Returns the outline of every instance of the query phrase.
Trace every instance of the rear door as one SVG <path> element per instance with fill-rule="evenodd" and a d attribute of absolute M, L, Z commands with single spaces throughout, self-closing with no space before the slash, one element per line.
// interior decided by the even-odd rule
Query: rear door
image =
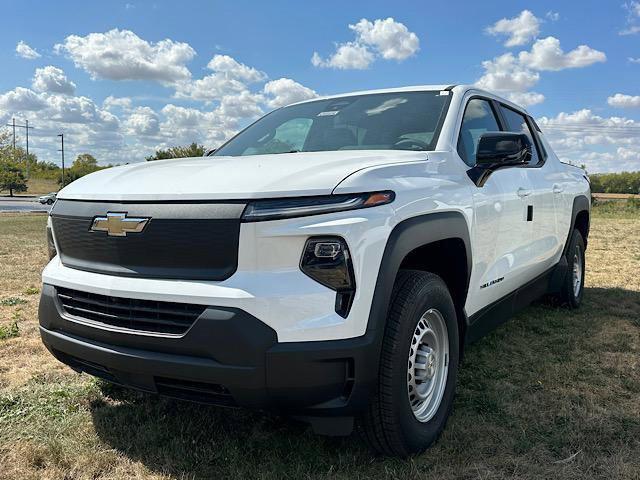
<path fill-rule="evenodd" d="M 557 195 L 560 191 L 561 187 L 557 181 L 557 172 L 552 163 L 546 163 L 546 152 L 540 141 L 530 120 L 526 115 L 505 105 L 500 104 L 500 112 L 503 118 L 505 126 L 511 132 L 527 134 L 532 144 L 532 158 L 528 166 L 524 170 L 532 187 L 531 197 L 529 201 L 531 206 L 528 214 L 532 223 L 532 240 L 529 244 L 529 249 L 527 261 L 527 268 L 533 278 L 543 273 L 555 264 L 561 244 L 558 239 L 556 211 Z"/>
<path fill-rule="evenodd" d="M 529 252 L 532 241 L 532 223 L 527 221 L 527 211 L 531 201 L 532 187 L 525 168 L 514 167 L 501 169 L 493 172 L 482 186 L 472 186 L 474 204 L 473 253 L 473 267 L 466 309 L 470 315 L 512 292 L 528 280 L 530 273 L 527 269 Z M 484 133 L 504 130 L 497 110 L 498 106 L 494 101 L 482 97 L 474 96 L 467 100 L 459 131 L 457 151 L 460 157 L 471 169 L 475 164 L 475 157 L 480 136 Z"/>

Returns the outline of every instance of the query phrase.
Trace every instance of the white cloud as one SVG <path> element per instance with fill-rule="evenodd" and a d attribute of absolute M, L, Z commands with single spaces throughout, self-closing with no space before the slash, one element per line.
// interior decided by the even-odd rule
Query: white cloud
<path fill-rule="evenodd" d="M 185 64 L 195 56 L 195 52 L 189 44 L 166 39 L 155 43 L 144 40 L 131 31 L 114 29 L 104 33 L 91 33 L 83 37 L 75 35 L 68 36 L 62 44 L 57 44 L 54 48 L 57 53 L 66 53 L 73 61 L 76 66 L 88 72 L 93 79 L 103 78 L 113 80 L 148 80 L 168 84 L 188 80 L 191 75 Z"/>
<path fill-rule="evenodd" d="M 535 41 L 530 51 L 522 51 L 516 56 L 509 52 L 481 63 L 485 73 L 477 80 L 476 85 L 481 88 L 503 94 L 508 94 L 513 101 L 522 105 L 531 105 L 538 104 L 544 101 L 544 95 L 528 91 L 540 81 L 540 71 L 556 71 L 571 68 L 585 67 L 597 62 L 602 62 L 606 60 L 606 55 L 585 45 L 579 47 L 565 54 L 560 47 L 560 43 L 554 36 Z"/>
<path fill-rule="evenodd" d="M 640 25 L 631 25 L 626 28 L 620 31 L 619 34 L 623 36 L 630 35 L 634 35 L 640 33 Z"/>
<path fill-rule="evenodd" d="M 125 122 L 125 126 L 127 129 L 129 134 L 149 136 L 150 135 L 156 135 L 159 131 L 159 118 L 157 113 L 149 107 L 138 107 L 134 109 Z"/>
<path fill-rule="evenodd" d="M 357 42 L 368 45 L 374 48 L 384 59 L 401 61 L 417 53 L 420 43 L 416 34 L 409 31 L 405 25 L 390 17 L 386 19 L 377 19 L 372 22 L 364 18 L 354 25 L 349 25 L 350 29 L 356 32 L 357 36 Z"/>
<path fill-rule="evenodd" d="M 636 58 L 632 57 L 628 57 L 628 61 L 631 63 L 640 63 L 640 57 Z"/>
<path fill-rule="evenodd" d="M 539 80 L 539 74 L 523 66 L 512 53 L 506 53 L 491 60 L 483 61 L 482 65 L 485 71 L 484 75 L 475 84 L 481 88 L 501 93 L 518 92 L 522 93 L 535 85 Z"/>
<path fill-rule="evenodd" d="M 132 102 L 131 98 L 127 97 L 119 97 L 109 96 L 104 99 L 103 104 L 103 108 L 107 110 L 111 110 L 115 108 L 120 108 L 124 110 L 131 110 Z"/>
<path fill-rule="evenodd" d="M 507 39 L 504 45 L 507 47 L 511 47 L 523 45 L 529 42 L 538 36 L 540 29 L 540 20 L 530 10 L 523 10 L 519 16 L 510 19 L 504 18 L 498 21 L 493 25 L 485 30 L 492 36 L 506 35 Z"/>
<path fill-rule="evenodd" d="M 259 94 L 254 94 L 248 91 L 244 91 L 236 95 L 227 95 L 222 98 L 218 107 L 216 108 L 215 113 L 229 119 L 238 120 L 248 118 L 256 118 L 264 113 L 260 105 L 265 99 Z"/>
<path fill-rule="evenodd" d="M 267 77 L 265 73 L 241 63 L 237 61 L 233 58 L 227 55 L 215 55 L 208 63 L 207 68 L 213 71 L 226 74 L 228 77 L 244 81 L 248 83 L 253 83 L 265 80 Z"/>
<path fill-rule="evenodd" d="M 521 106 L 526 107 L 542 103 L 545 100 L 545 96 L 543 94 L 535 92 L 515 92 L 508 95 L 509 100 Z"/>
<path fill-rule="evenodd" d="M 263 89 L 264 93 L 268 96 L 267 105 L 273 108 L 277 108 L 301 101 L 314 98 L 318 96 L 315 91 L 300 84 L 289 78 L 280 78 L 266 83 Z"/>
<path fill-rule="evenodd" d="M 419 51 L 420 45 L 419 38 L 403 24 L 390 17 L 386 19 L 377 19 L 372 22 L 363 18 L 358 23 L 349 25 L 350 29 L 355 32 L 357 38 L 353 41 L 337 44 L 335 52 L 325 59 L 319 53 L 314 52 L 310 62 L 315 66 L 322 68 L 349 69 L 367 69 L 378 56 L 386 60 L 393 60 L 402 61 L 415 54 Z"/>
<path fill-rule="evenodd" d="M 537 121 L 554 150 L 563 161 L 569 161 L 575 165 L 585 164 L 590 173 L 629 170 L 640 170 L 640 123 L 623 117 L 602 117 L 595 114 L 590 109 L 583 109 L 570 113 L 562 112 L 555 117 L 541 117 Z"/>
<path fill-rule="evenodd" d="M 524 51 L 519 53 L 519 59 L 520 63 L 530 68 L 537 70 L 545 70 L 556 71 L 571 68 L 579 68 L 606 61 L 606 56 L 603 52 L 593 49 L 586 45 L 581 45 L 574 49 L 566 53 L 560 48 L 560 41 L 556 38 L 551 36 L 536 41 L 532 47 L 530 52 Z"/>
<path fill-rule="evenodd" d="M 640 33 L 640 2 L 636 1 L 631 1 L 623 4 L 623 8 L 627 9 L 627 16 L 626 27 L 619 31 L 619 35 L 632 35 Z"/>
<path fill-rule="evenodd" d="M 15 50 L 17 55 L 23 58 L 31 60 L 39 58 L 41 56 L 37 51 L 21 40 L 18 43 Z"/>
<path fill-rule="evenodd" d="M 547 19 L 554 22 L 559 20 L 560 18 L 560 14 L 557 12 L 552 11 L 548 11 L 545 16 L 546 16 Z"/>
<path fill-rule="evenodd" d="M 608 97 L 607 102 L 610 106 L 622 108 L 636 108 L 640 107 L 640 96 L 634 96 L 618 93 L 617 92 L 614 96 Z"/>
<path fill-rule="evenodd" d="M 348 69 L 356 69 L 360 70 L 367 69 L 374 60 L 374 55 L 366 46 L 358 44 L 354 42 L 349 42 L 337 46 L 335 52 L 325 60 L 315 51 L 311 60 L 313 66 L 323 68 Z"/>
<path fill-rule="evenodd" d="M 176 97 L 181 98 L 190 98 L 196 100 L 208 102 L 217 100 L 226 95 L 237 94 L 246 90 L 248 84 L 264 81 L 267 77 L 265 73 L 241 63 L 229 56 L 225 55 L 215 55 L 208 64 L 207 68 L 215 72 L 195 81 L 189 81 L 179 82 L 176 86 Z"/>
<path fill-rule="evenodd" d="M 102 128 L 111 129 L 117 129 L 119 122 L 117 117 L 109 112 L 98 108 L 94 102 L 90 98 L 82 96 L 78 97 L 73 97 L 62 95 L 49 95 L 47 99 L 48 108 L 45 114 L 47 118 L 58 122 L 76 124 L 89 124 L 98 125 Z"/>
<path fill-rule="evenodd" d="M 47 102 L 43 95 L 36 93 L 29 89 L 22 87 L 16 87 L 15 89 L 0 95 L 0 109 L 11 112 L 34 111 L 38 111 L 47 107 Z"/>
<path fill-rule="evenodd" d="M 57 93 L 73 95 L 76 87 L 75 83 L 69 80 L 62 69 L 52 66 L 48 66 L 41 68 L 37 68 L 34 75 L 32 83 L 32 87 L 35 91 L 51 93 Z"/>

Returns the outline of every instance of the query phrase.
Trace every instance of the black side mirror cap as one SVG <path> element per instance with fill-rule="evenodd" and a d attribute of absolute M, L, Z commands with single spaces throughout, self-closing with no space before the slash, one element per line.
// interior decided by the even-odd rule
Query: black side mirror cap
<path fill-rule="evenodd" d="M 522 166 L 528 164 L 532 157 L 532 144 L 528 136 L 522 133 L 504 132 L 487 132 L 480 137 L 476 157 L 476 165 L 467 172 L 472 181 L 479 187 L 483 186 L 490 174 L 494 171 L 502 168 Z"/>

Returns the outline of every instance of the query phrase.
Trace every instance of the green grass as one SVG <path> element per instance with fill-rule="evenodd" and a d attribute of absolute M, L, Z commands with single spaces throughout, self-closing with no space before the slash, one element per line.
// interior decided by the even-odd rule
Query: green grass
<path fill-rule="evenodd" d="M 0 281 L 0 299 L 21 298 L 28 303 L 0 307 L 0 316 L 20 315 L 20 336 L 0 341 L 0 479 L 64 478 L 69 479 L 208 479 L 212 478 L 311 479 L 491 479 L 590 478 L 638 480 L 640 472 L 640 217 L 610 216 L 594 209 L 587 259 L 587 288 L 583 308 L 573 311 L 537 303 L 466 350 L 460 372 L 453 414 L 440 440 L 424 454 L 406 461 L 372 456 L 357 434 L 341 439 L 318 437 L 302 424 L 272 414 L 202 406 L 131 392 L 71 371 L 54 360 L 39 343 L 36 320 L 37 296 L 25 294 L 25 288 L 32 288 L 46 259 L 42 218 L 24 216 L 0 217 L 0 262 L 10 267 Z"/>
<path fill-rule="evenodd" d="M 31 195 L 40 195 L 47 194 L 51 192 L 57 192 L 60 188 L 60 187 L 56 180 L 43 178 L 35 178 L 33 177 L 28 180 L 27 185 L 28 188 L 26 194 Z"/>
<path fill-rule="evenodd" d="M 640 199 L 630 198 L 631 199 L 615 200 L 608 200 L 604 201 L 592 200 L 592 214 L 595 216 L 607 218 L 623 218 L 636 219 L 640 218 Z"/>
<path fill-rule="evenodd" d="M 0 306 L 14 306 L 23 304 L 28 303 L 23 299 L 19 297 L 9 297 L 0 300 Z"/>
<path fill-rule="evenodd" d="M 0 340 L 4 340 L 6 339 L 18 337 L 20 333 L 17 321 L 15 319 L 9 326 L 0 325 Z"/>

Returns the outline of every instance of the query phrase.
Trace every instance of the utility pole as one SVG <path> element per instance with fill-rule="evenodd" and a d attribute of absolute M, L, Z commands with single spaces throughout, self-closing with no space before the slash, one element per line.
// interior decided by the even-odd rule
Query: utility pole
<path fill-rule="evenodd" d="M 65 184 L 65 173 L 64 152 L 64 134 L 61 133 L 61 134 L 56 135 L 61 138 L 61 149 L 58 151 L 61 151 L 62 165 L 62 188 L 64 188 Z"/>
<path fill-rule="evenodd" d="M 6 126 L 8 126 L 12 127 L 13 143 L 12 141 L 13 149 L 13 161 L 15 161 L 16 143 L 16 129 L 15 118 L 12 118 L 12 123 L 10 124 L 6 124 Z"/>
<path fill-rule="evenodd" d="M 11 126 L 13 130 L 13 158 L 15 162 L 16 158 L 16 128 L 25 128 L 26 134 L 26 177 L 29 178 L 29 161 L 28 163 L 29 155 L 29 130 L 35 128 L 29 125 L 29 120 L 25 120 L 25 125 L 17 125 L 15 122 L 15 118 L 13 118 L 11 124 L 7 124 L 7 126 Z"/>

